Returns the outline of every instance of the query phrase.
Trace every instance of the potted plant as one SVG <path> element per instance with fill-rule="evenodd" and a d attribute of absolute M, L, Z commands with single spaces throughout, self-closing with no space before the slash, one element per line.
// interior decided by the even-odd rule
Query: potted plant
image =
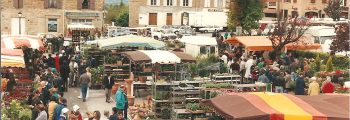
<path fill-rule="evenodd" d="M 94 89 L 100 89 L 102 88 L 102 84 L 103 76 L 104 68 L 103 66 L 99 66 L 95 68 L 91 68 L 91 76 L 92 84 L 91 88 Z"/>

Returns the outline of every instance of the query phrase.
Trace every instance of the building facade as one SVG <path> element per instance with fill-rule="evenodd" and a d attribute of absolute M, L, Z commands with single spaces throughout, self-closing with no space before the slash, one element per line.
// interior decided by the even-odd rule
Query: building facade
<path fill-rule="evenodd" d="M 82 24 L 92 26 L 98 29 L 101 29 L 103 25 L 103 10 L 104 0 L 1 0 L 0 8 L 1 10 L 1 30 L 2 34 L 13 34 L 11 35 L 22 34 L 35 35 L 39 33 L 43 33 L 64 34 L 66 37 L 69 33 L 69 29 L 68 26 L 72 24 Z"/>
<path fill-rule="evenodd" d="M 129 0 L 129 9 L 130 13 L 129 18 L 129 26 L 134 27 L 152 25 L 162 26 L 163 25 L 180 25 L 201 26 L 213 25 L 222 26 L 226 26 L 227 16 L 226 12 L 228 11 L 229 1 L 231 0 Z"/>
<path fill-rule="evenodd" d="M 328 17 L 324 11 L 323 10 L 326 6 L 327 8 L 328 2 L 330 0 L 265 0 L 264 3 L 265 3 L 264 8 L 265 19 L 276 19 L 277 17 L 278 11 L 280 11 L 280 16 L 281 14 L 283 18 L 296 16 L 297 15 L 300 17 L 315 18 L 313 17 L 319 18 L 323 18 Z M 342 17 L 344 18 L 348 18 L 349 4 L 349 0 L 343 0 L 343 2 L 342 6 L 344 6 L 342 12 Z"/>

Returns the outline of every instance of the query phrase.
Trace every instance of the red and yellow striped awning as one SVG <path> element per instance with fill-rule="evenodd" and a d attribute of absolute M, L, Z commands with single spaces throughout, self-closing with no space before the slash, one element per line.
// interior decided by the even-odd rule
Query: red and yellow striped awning
<path fill-rule="evenodd" d="M 232 93 L 227 95 L 219 96 L 210 100 L 204 101 L 204 105 L 205 104 L 212 107 L 216 112 L 224 117 L 229 120 L 348 120 L 350 115 L 349 112 L 349 95 L 328 95 L 306 96 L 299 96 L 287 94 L 273 93 L 253 92 L 255 93 Z"/>

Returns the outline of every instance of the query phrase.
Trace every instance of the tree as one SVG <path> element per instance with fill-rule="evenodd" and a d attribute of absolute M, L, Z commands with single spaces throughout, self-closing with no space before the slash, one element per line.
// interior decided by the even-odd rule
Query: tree
<path fill-rule="evenodd" d="M 333 70 L 333 62 L 332 64 L 333 60 L 333 56 L 331 55 L 330 55 L 327 61 L 326 66 L 326 71 L 328 72 L 332 72 Z"/>
<path fill-rule="evenodd" d="M 124 12 L 120 14 L 120 15 L 116 20 L 117 26 L 128 27 L 129 23 L 129 13 L 128 12 Z"/>
<path fill-rule="evenodd" d="M 335 52 L 337 52 L 350 51 L 349 40 L 349 23 L 342 23 L 337 27 L 336 31 L 336 35 L 333 39 L 333 41 L 330 47 L 331 50 Z"/>
<path fill-rule="evenodd" d="M 328 5 L 326 8 L 324 8 L 325 13 L 335 21 L 339 21 L 341 14 L 342 10 L 342 6 L 341 5 L 343 2 L 343 0 L 329 0 Z"/>
<path fill-rule="evenodd" d="M 321 63 L 320 54 L 318 54 L 315 60 L 315 66 L 316 64 L 315 69 L 317 72 L 321 70 Z"/>
<path fill-rule="evenodd" d="M 230 0 L 230 5 L 229 12 L 227 14 L 228 17 L 227 24 L 229 30 L 234 30 L 236 26 L 240 26 L 240 24 L 239 20 L 237 16 L 239 16 L 239 12 L 236 11 L 241 11 L 237 9 L 240 9 L 235 2 L 235 0 Z"/>
<path fill-rule="evenodd" d="M 232 29 L 238 26 L 242 26 L 243 30 L 247 31 L 250 35 L 252 29 L 257 29 L 259 26 L 258 21 L 262 19 L 263 15 L 263 5 L 261 1 L 259 0 L 231 0 L 231 7 L 229 12 L 228 13 L 228 26 L 231 30 Z"/>
<path fill-rule="evenodd" d="M 106 23 L 118 22 L 118 19 L 121 17 L 124 17 L 125 20 L 125 16 L 128 16 L 129 13 L 128 12 L 129 7 L 127 5 L 126 6 L 122 0 L 121 3 L 118 5 L 110 5 L 106 7 L 107 11 L 106 16 L 106 20 L 105 18 Z M 124 25 L 125 22 L 121 25 L 117 23 L 115 24 L 120 26 Z M 119 20 L 119 21 L 123 21 L 124 20 Z M 128 21 L 128 17 L 126 20 Z M 128 13 L 127 14 L 127 15 L 124 14 Z"/>
<path fill-rule="evenodd" d="M 304 42 L 300 39 L 308 28 L 309 24 L 307 19 L 298 18 L 296 15 L 294 18 L 286 18 L 283 20 L 282 21 L 280 16 L 278 19 L 278 20 L 277 24 L 274 29 L 274 30 L 268 38 L 269 38 L 272 44 L 272 46 L 274 50 L 271 52 L 270 57 L 273 59 L 275 59 L 275 57 L 280 55 L 282 50 L 284 49 L 287 44 L 300 43 Z"/>

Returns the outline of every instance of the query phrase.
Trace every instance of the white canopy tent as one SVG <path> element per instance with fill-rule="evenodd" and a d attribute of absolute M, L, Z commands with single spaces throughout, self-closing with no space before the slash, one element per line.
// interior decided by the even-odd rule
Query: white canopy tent
<path fill-rule="evenodd" d="M 218 54 L 218 45 L 216 40 L 214 37 L 198 36 L 184 36 L 184 37 L 180 39 L 180 43 L 181 42 L 185 44 L 185 53 L 189 54 L 194 57 L 201 56 L 205 56 L 209 54 L 219 55 Z"/>

